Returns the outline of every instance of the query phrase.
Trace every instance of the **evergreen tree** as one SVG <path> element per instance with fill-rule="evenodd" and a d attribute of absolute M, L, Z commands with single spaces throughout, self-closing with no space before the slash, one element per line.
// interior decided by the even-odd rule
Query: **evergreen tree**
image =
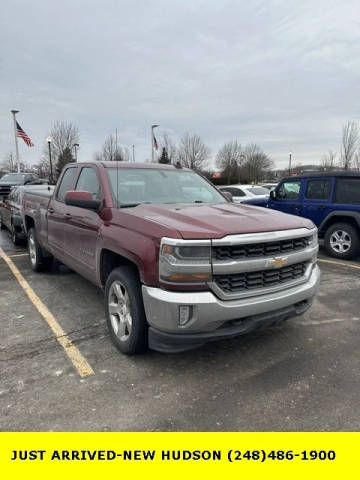
<path fill-rule="evenodd" d="M 159 159 L 159 163 L 162 164 L 169 164 L 170 162 L 169 157 L 168 159 L 168 154 L 165 147 L 162 148 L 162 153 Z"/>
<path fill-rule="evenodd" d="M 56 165 L 56 172 L 58 178 L 62 170 L 66 164 L 74 162 L 74 159 L 71 152 L 70 148 L 66 147 L 63 152 L 59 154 L 58 159 Z"/>

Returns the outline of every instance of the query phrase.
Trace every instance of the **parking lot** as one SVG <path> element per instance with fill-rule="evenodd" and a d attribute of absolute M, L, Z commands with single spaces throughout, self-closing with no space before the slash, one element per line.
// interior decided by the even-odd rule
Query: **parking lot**
<path fill-rule="evenodd" d="M 88 374 L 81 376 L 35 304 L 29 298 L 4 259 L 0 259 L 1 330 L 0 359 L 0 431 L 46 430 L 131 431 L 187 431 L 360 430 L 360 359 L 358 354 L 360 317 L 359 300 L 360 262 L 338 262 L 321 253 L 320 265 L 322 272 L 321 290 L 310 312 L 279 326 L 243 337 L 211 344 L 197 350 L 176 355 L 168 355 L 152 352 L 134 357 L 122 356 L 110 342 L 105 323 L 102 292 L 80 276 L 61 267 L 51 273 L 37 274 L 30 269 L 25 247 L 13 248 L 8 234 L 2 231 L 0 235 L 0 246 L 70 340 L 76 350 L 90 367 Z"/>

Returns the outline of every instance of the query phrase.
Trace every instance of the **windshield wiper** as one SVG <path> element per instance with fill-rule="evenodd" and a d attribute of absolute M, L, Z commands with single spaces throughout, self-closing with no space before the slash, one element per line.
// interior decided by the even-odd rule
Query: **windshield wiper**
<path fill-rule="evenodd" d="M 150 204 L 153 202 L 145 201 L 147 202 L 130 203 L 125 203 L 119 204 L 119 208 L 126 208 L 135 207 L 139 205 L 146 204 Z"/>
<path fill-rule="evenodd" d="M 139 203 L 124 203 L 119 205 L 119 208 L 126 208 L 135 207 L 141 204 Z"/>

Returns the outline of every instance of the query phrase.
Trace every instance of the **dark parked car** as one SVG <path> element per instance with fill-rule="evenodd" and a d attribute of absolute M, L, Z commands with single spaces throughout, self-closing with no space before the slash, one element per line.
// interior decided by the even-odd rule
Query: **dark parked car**
<path fill-rule="evenodd" d="M 256 202 L 257 206 L 265 206 L 273 209 L 307 218 L 313 221 L 318 228 L 319 237 L 324 239 L 324 245 L 329 254 L 337 258 L 350 259 L 360 253 L 360 172 L 337 172 L 302 175 L 283 179 L 274 191 L 270 192 L 270 199 L 265 202 Z M 254 201 L 248 200 L 243 203 L 256 205 Z"/>
<path fill-rule="evenodd" d="M 8 173 L 3 176 L 0 180 L 0 200 L 9 195 L 11 188 L 15 186 L 26 185 L 38 179 L 37 175 L 30 173 Z"/>
<path fill-rule="evenodd" d="M 19 245 L 25 241 L 26 237 L 25 231 L 23 229 L 23 225 L 21 213 L 21 200 L 20 187 L 13 187 L 9 195 L 3 199 L 0 203 L 0 228 L 6 228 L 10 231 L 14 245 Z"/>
<path fill-rule="evenodd" d="M 0 202 L 0 228 L 6 228 L 10 231 L 14 245 L 19 245 L 24 243 L 26 239 L 25 229 L 23 227 L 23 221 L 22 200 L 25 192 L 29 192 L 40 193 L 46 190 L 50 192 L 54 191 L 54 187 L 42 184 L 32 183 L 25 186 L 12 187 L 10 194 L 1 201 Z"/>

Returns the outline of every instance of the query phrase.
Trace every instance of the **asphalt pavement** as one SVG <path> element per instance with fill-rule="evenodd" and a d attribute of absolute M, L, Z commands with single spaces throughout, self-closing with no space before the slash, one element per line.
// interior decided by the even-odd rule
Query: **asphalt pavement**
<path fill-rule="evenodd" d="M 49 273 L 36 274 L 30 268 L 25 247 L 14 248 L 6 232 L 0 232 L 0 245 L 75 347 L 90 365 L 94 373 L 82 378 L 44 318 L 28 297 L 6 262 L 0 258 L 0 431 L 311 431 L 360 431 L 360 358 L 358 351 L 360 340 L 360 262 L 338 262 L 322 254 L 320 264 L 322 278 L 320 292 L 311 310 L 302 316 L 275 327 L 235 339 L 209 344 L 197 350 L 175 355 L 166 355 L 150 351 L 137 357 L 127 357 L 119 353 L 110 342 L 105 323 L 103 293 L 79 275 L 61 267 Z"/>

